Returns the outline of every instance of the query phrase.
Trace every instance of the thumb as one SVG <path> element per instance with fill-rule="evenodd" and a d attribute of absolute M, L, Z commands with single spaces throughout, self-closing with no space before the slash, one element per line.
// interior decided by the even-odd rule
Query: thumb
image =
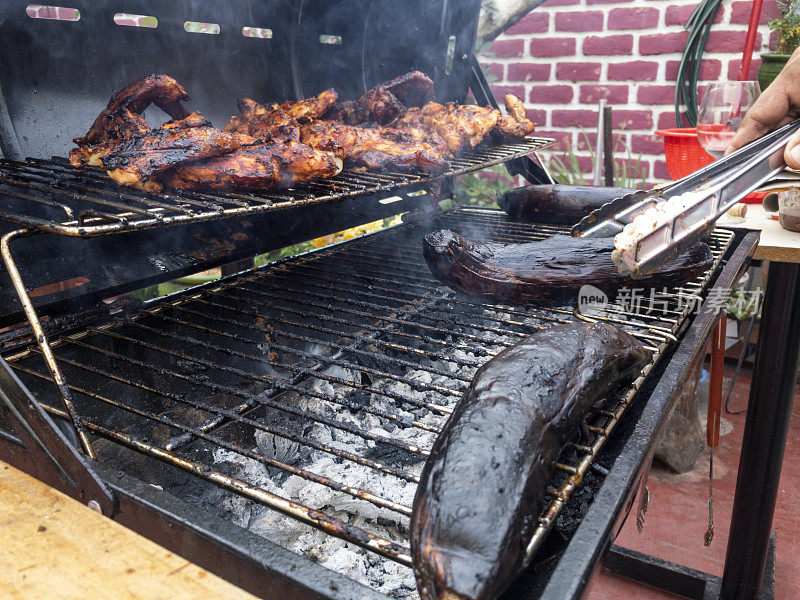
<path fill-rule="evenodd" d="M 795 169 L 800 169 L 800 129 L 790 138 L 784 151 L 784 159 L 788 167 Z"/>

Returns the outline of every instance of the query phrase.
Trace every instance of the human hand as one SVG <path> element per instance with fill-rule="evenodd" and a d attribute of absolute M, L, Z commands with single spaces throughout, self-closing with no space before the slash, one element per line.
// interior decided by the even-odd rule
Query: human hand
<path fill-rule="evenodd" d="M 794 120 L 800 116 L 800 48 L 793 53 L 783 69 L 773 82 L 761 95 L 753 106 L 747 113 L 726 151 L 726 155 L 766 134 L 772 130 Z M 789 167 L 800 170 L 800 130 L 789 139 L 784 152 L 784 159 Z"/>

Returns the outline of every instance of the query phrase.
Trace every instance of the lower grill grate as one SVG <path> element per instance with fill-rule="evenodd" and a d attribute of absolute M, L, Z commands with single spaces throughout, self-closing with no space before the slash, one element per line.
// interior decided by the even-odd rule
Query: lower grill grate
<path fill-rule="evenodd" d="M 564 228 L 506 222 L 504 212 L 461 208 L 424 225 L 407 224 L 153 302 L 140 312 L 51 340 L 56 357 L 72 393 L 75 406 L 102 459 L 105 448 L 117 444 L 177 468 L 245 503 L 269 508 L 409 568 L 411 562 L 407 534 L 413 493 L 430 446 L 480 365 L 505 348 L 537 330 L 577 319 L 571 307 L 509 307 L 488 305 L 450 292 L 432 277 L 421 255 L 421 239 L 429 226 L 454 228 L 472 237 L 510 242 L 544 239 Z M 536 550 L 646 376 L 646 372 L 631 388 L 597 406 L 586 432 L 562 453 L 549 491 L 551 498 L 529 550 Z M 711 274 L 659 295 L 659 311 L 635 315 L 613 306 L 594 318 L 612 320 L 641 340 L 653 351 L 652 367 L 688 318 L 679 298 L 701 295 Z M 7 357 L 13 369 L 52 415 L 66 417 L 39 349 L 34 346 Z M 716 230 L 710 242 L 717 266 L 734 236 L 728 231 Z"/>
<path fill-rule="evenodd" d="M 149 194 L 118 185 L 99 170 L 74 168 L 64 159 L 56 158 L 52 160 L 28 159 L 24 162 L 0 160 L 0 212 L 2 218 L 35 228 L 70 236 L 92 236 L 258 213 L 304 204 L 313 204 L 381 193 L 395 193 L 525 156 L 549 146 L 553 140 L 530 137 L 514 143 L 477 148 L 449 161 L 450 167 L 446 172 L 433 175 L 421 172 L 362 172 L 347 170 L 332 178 L 302 184 L 295 188 L 254 192 L 203 192 L 173 191 L 157 194 Z"/>

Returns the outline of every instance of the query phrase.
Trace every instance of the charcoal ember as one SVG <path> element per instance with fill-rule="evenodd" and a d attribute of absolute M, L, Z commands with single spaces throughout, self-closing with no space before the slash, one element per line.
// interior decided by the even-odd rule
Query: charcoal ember
<path fill-rule="evenodd" d="M 289 439 L 263 431 L 257 431 L 255 434 L 256 445 L 263 456 L 290 465 L 296 465 L 309 456 L 311 452 L 309 448 Z"/>
<path fill-rule="evenodd" d="M 582 485 L 578 487 L 562 510 L 556 521 L 555 528 L 562 538 L 568 541 L 581 523 L 593 500 L 596 492 L 602 483 L 603 479 L 590 470 L 584 477 Z"/>

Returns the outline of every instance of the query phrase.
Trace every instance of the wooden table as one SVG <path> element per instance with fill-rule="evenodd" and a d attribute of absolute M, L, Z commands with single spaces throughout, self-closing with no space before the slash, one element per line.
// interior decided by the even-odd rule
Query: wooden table
<path fill-rule="evenodd" d="M 11 600 L 49 600 L 85 598 L 124 600 L 255 600 L 251 595 L 117 523 L 96 513 L 87 507 L 20 471 L 0 461 L 0 538 L 3 548 L 0 552 L 0 595 Z"/>
<path fill-rule="evenodd" d="M 719 226 L 742 228 L 761 231 L 761 236 L 754 258 L 762 260 L 777 262 L 796 263 L 800 262 L 800 233 L 789 231 L 783 228 L 777 220 L 770 218 L 761 205 L 747 205 L 747 215 L 743 222 L 731 220 L 725 217 L 718 222 Z"/>
<path fill-rule="evenodd" d="M 729 225 L 758 230 L 762 233 L 754 258 L 770 261 L 761 319 L 758 347 L 752 379 L 728 543 L 720 597 L 725 600 L 749 600 L 759 597 L 768 549 L 774 511 L 800 358 L 800 234 L 783 229 L 777 220 L 770 219 L 760 205 L 750 205 L 744 223 Z"/>

